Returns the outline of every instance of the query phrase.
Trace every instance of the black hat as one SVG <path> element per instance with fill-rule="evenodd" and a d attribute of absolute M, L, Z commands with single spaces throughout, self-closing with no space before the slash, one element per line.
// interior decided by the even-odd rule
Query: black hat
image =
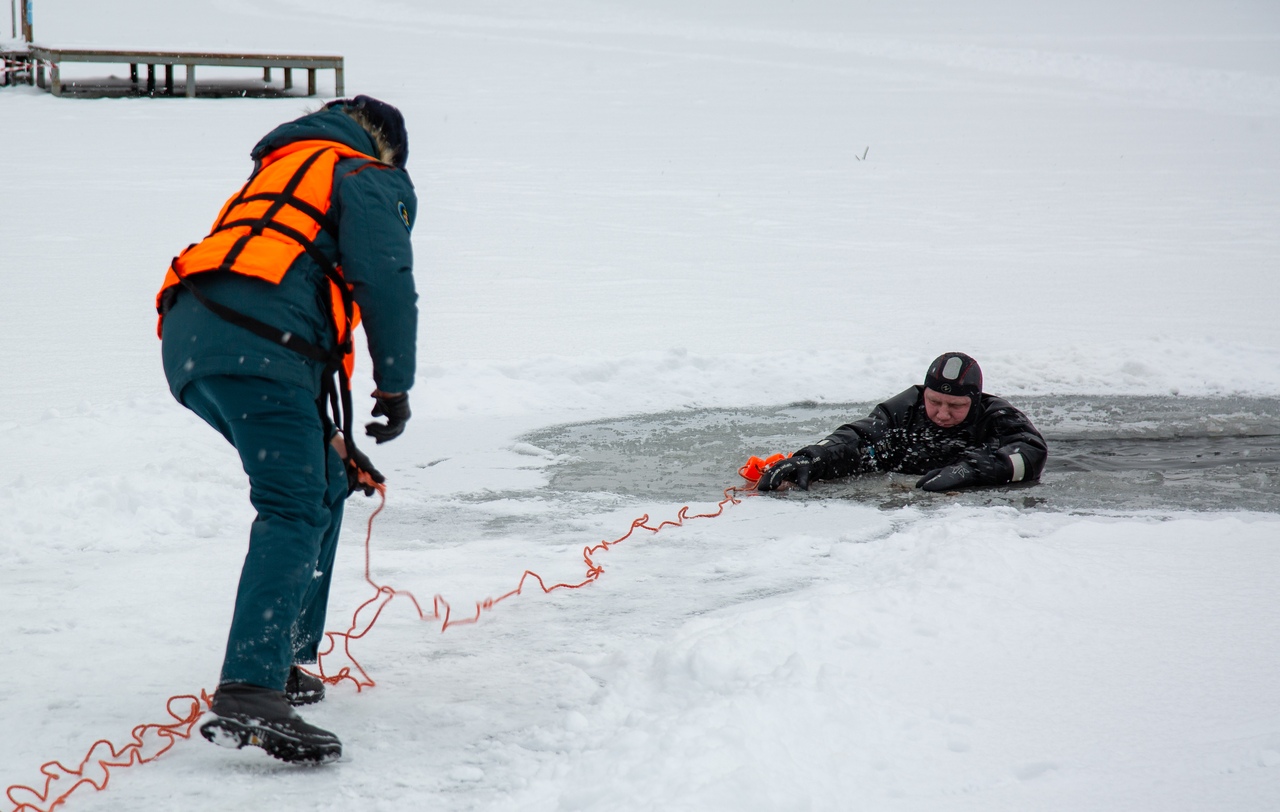
<path fill-rule="evenodd" d="M 924 386 L 942 394 L 970 397 L 976 399 L 982 392 L 982 373 L 977 361 L 964 353 L 952 352 L 943 354 L 932 362 L 925 377 Z"/>
<path fill-rule="evenodd" d="M 360 112 L 370 124 L 376 128 L 393 154 L 392 164 L 403 170 L 407 162 L 408 150 L 407 133 L 403 116 L 397 108 L 387 103 L 365 95 L 358 95 L 351 99 L 340 99 L 326 104 L 326 109 L 341 105 L 349 110 Z"/>

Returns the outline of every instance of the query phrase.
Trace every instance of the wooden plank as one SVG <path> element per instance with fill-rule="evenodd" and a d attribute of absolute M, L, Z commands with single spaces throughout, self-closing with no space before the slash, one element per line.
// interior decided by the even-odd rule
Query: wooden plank
<path fill-rule="evenodd" d="M 280 67 L 285 75 L 285 90 L 292 89 L 292 72 L 295 68 L 308 70 L 308 96 L 317 95 L 317 70 L 330 69 L 335 70 L 335 90 L 338 97 L 344 94 L 344 58 L 340 56 L 313 55 L 104 50 L 47 48 L 33 45 L 30 50 L 30 59 L 36 66 L 34 81 L 44 87 L 44 64 L 56 65 L 62 62 L 130 64 L 130 82 L 136 89 L 139 81 L 138 64 L 146 64 L 148 68 L 147 93 L 155 94 L 155 65 L 164 64 L 166 71 L 166 90 L 172 95 L 172 74 L 174 66 L 180 64 L 186 68 L 186 96 L 195 96 L 195 70 L 198 65 L 224 67 L 261 67 L 264 72 L 264 81 L 269 82 L 272 68 Z"/>
<path fill-rule="evenodd" d="M 195 52 L 139 51 L 64 49 L 33 46 L 32 53 L 36 58 L 64 62 L 141 63 L 149 62 L 160 63 L 172 62 L 179 64 L 191 63 L 210 66 L 283 67 L 326 69 L 335 69 L 342 66 L 344 58 L 340 56 Z"/>

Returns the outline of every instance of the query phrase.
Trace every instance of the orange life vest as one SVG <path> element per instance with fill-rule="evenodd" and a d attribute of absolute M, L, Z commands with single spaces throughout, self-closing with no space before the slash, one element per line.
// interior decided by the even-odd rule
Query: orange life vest
<path fill-rule="evenodd" d="M 191 245 L 173 260 L 156 299 L 158 335 L 162 334 L 164 315 L 179 284 L 186 287 L 205 305 L 224 318 L 316 360 L 333 364 L 340 352 L 342 370 L 348 381 L 355 365 L 350 334 L 361 318 L 340 268 L 316 247 L 314 240 L 323 228 L 336 239 L 336 225 L 329 216 L 335 164 L 343 158 L 362 158 L 377 163 L 373 157 L 334 141 L 308 140 L 291 143 L 268 154 L 243 188 L 224 205 L 210 233 L 201 242 Z M 279 284 L 289 267 L 305 251 L 327 276 L 331 316 L 335 331 L 335 354 L 326 354 L 312 344 L 203 297 L 189 277 L 215 271 L 233 272 Z"/>

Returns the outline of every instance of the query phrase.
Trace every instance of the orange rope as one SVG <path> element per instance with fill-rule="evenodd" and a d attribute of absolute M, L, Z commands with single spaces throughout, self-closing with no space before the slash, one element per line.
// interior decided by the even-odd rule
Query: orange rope
<path fill-rule="evenodd" d="M 62 803 L 80 786 L 87 784 L 100 792 L 108 786 L 113 768 L 122 768 L 154 761 L 173 747 L 179 739 L 188 739 L 196 722 L 212 699 L 202 690 L 200 696 L 180 695 L 171 697 L 165 707 L 173 722 L 136 725 L 131 732 L 132 741 L 119 748 L 106 739 L 100 739 L 92 744 L 88 752 L 77 768 L 70 768 L 58 761 L 45 762 L 39 770 L 45 777 L 43 788 L 40 792 L 26 785 L 11 785 L 5 794 L 14 805 L 13 812 L 47 812 Z M 54 784 L 68 778 L 76 778 L 72 785 L 51 800 Z M 163 745 L 147 754 L 148 745 L 162 741 Z M 187 703 L 185 712 L 175 709 L 175 704 Z M 18 796 L 24 792 L 31 796 L 31 800 L 20 800 Z M 107 750 L 103 755 L 95 756 L 102 749 Z"/>
<path fill-rule="evenodd" d="M 515 588 L 495 598 L 477 601 L 474 615 L 454 619 L 451 605 L 439 594 L 434 596 L 429 616 L 412 593 L 375 582 L 371 571 L 371 542 L 373 521 L 385 507 L 385 485 L 377 484 L 381 504 L 367 518 L 364 578 L 376 593 L 356 608 L 346 632 L 325 632 L 328 647 L 319 654 L 319 677 L 329 684 L 352 680 L 358 692 L 377 684 L 350 651 L 351 642 L 366 637 L 392 599 L 402 596 L 409 599 L 421 620 L 439 620 L 441 633 L 452 627 L 477 623 L 484 612 L 521 593 L 531 578 L 545 594 L 561 589 L 579 589 L 599 579 L 605 570 L 593 557 L 630 538 L 638 529 L 656 533 L 665 528 L 682 526 L 687 520 L 719 517 L 727 507 L 742 502 L 737 494 L 754 494 L 753 486 L 726 488 L 714 512 L 689 515 L 689 506 L 680 507 L 674 519 L 651 525 L 648 513 L 634 520 L 625 535 L 582 549 L 586 577 L 575 583 L 548 584 L 537 572 L 525 570 Z M 104 738 L 94 742 L 77 768 L 72 769 L 57 761 L 46 762 L 39 770 L 46 777 L 41 791 L 19 783 L 8 787 L 5 795 L 15 805 L 10 812 L 50 812 L 85 783 L 100 791 L 108 786 L 112 769 L 150 763 L 168 751 L 181 739 L 189 739 L 198 720 L 211 704 L 211 696 L 203 689 L 198 696 L 187 694 L 170 697 L 165 707 L 173 722 L 140 724 L 132 729 L 131 742 L 119 748 Z M 323 659 L 333 654 L 339 642 L 358 675 L 353 677 L 352 666 L 344 666 L 332 675 L 325 675 Z M 70 777 L 77 780 L 67 789 L 53 797 L 54 784 Z M 149 743 L 163 740 L 162 747 L 144 755 Z M 188 702 L 186 713 L 174 711 L 175 703 Z M 362 623 L 361 614 L 376 604 L 372 616 Z M 19 800 L 24 793 L 32 799 Z M 95 756 L 103 747 L 107 753 Z"/>
<path fill-rule="evenodd" d="M 548 585 L 542 576 L 531 570 L 525 570 L 514 588 L 498 596 L 476 601 L 474 614 L 455 619 L 451 604 L 439 593 L 433 597 L 430 613 L 424 610 L 418 598 L 411 592 L 376 582 L 372 577 L 370 546 L 372 520 L 382 509 L 382 504 L 370 515 L 365 545 L 365 580 L 376 590 L 371 597 L 357 607 L 346 631 L 325 632 L 327 645 L 319 655 L 319 677 L 329 684 L 337 684 L 346 680 L 353 682 L 358 692 L 377 684 L 351 652 L 351 642 L 365 637 L 374 626 L 389 603 L 397 597 L 403 596 L 411 603 L 420 620 L 439 620 L 441 633 L 455 626 L 476 624 L 483 614 L 509 598 L 522 594 L 531 578 L 545 595 L 560 589 L 579 589 L 599 579 L 606 570 L 595 560 L 595 556 L 628 539 L 639 529 L 655 533 L 665 528 L 682 526 L 686 520 L 719 517 L 728 506 L 742 501 L 736 494 L 754 492 L 751 486 L 726 488 L 714 512 L 689 515 L 687 505 L 679 509 L 675 520 L 665 520 L 654 526 L 649 524 L 650 516 L 646 514 L 634 520 L 626 533 L 615 539 L 584 548 L 582 554 L 586 571 L 583 580 L 573 583 L 561 582 Z M 331 674 L 326 673 L 323 662 L 340 647 L 350 664 Z M 362 622 L 360 615 L 372 607 L 372 615 Z"/>

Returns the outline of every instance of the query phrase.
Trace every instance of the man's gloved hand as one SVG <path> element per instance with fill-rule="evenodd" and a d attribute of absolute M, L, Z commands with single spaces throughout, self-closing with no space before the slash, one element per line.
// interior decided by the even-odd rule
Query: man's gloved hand
<path fill-rule="evenodd" d="M 971 450 L 965 452 L 956 463 L 933 470 L 926 474 L 916 483 L 916 487 L 935 492 L 952 490 L 974 485 L 993 485 L 1007 483 L 1011 478 L 1011 468 L 1006 458 L 997 452 Z"/>
<path fill-rule="evenodd" d="M 1007 457 L 997 451 L 971 450 L 965 452 L 962 457 L 975 471 L 977 476 L 973 484 L 984 485 L 995 485 L 1008 483 L 1012 478 L 1012 466 Z"/>
<path fill-rule="evenodd" d="M 954 490 L 974 483 L 978 476 L 974 468 L 966 462 L 962 460 L 950 465 L 929 471 L 916 483 L 916 487 L 931 492 L 940 492 Z"/>
<path fill-rule="evenodd" d="M 808 490 L 810 481 L 812 461 L 808 456 L 795 455 L 772 465 L 763 471 L 756 485 L 757 490 L 763 492 L 777 489 L 785 482 L 792 482 L 803 490 Z"/>
<path fill-rule="evenodd" d="M 386 423 L 372 422 L 366 424 L 366 434 L 374 438 L 377 445 L 394 439 L 404 432 L 405 425 L 411 415 L 407 393 L 389 394 L 375 390 L 373 396 L 376 402 L 371 412 L 373 417 L 387 417 Z"/>
<path fill-rule="evenodd" d="M 366 496 L 373 496 L 377 489 L 375 485 L 385 483 L 385 478 L 373 465 L 367 456 L 358 449 L 351 445 L 347 445 L 345 464 L 348 486 L 348 495 L 360 489 Z"/>

